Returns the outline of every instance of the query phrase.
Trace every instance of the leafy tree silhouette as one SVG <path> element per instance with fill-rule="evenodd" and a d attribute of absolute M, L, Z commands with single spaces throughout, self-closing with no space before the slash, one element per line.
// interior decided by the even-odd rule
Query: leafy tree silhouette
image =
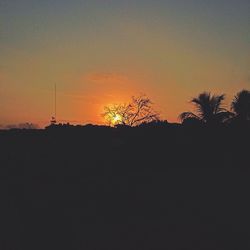
<path fill-rule="evenodd" d="M 196 97 L 191 100 L 191 103 L 195 105 L 196 113 L 196 114 L 192 112 L 184 112 L 179 115 L 179 119 L 183 122 L 188 119 L 196 120 L 210 125 L 214 125 L 219 124 L 224 122 L 231 117 L 232 117 L 232 113 L 226 110 L 222 105 L 225 98 L 225 94 L 219 95 L 212 95 L 208 92 L 203 92 Z"/>
<path fill-rule="evenodd" d="M 250 121 L 250 91 L 246 90 L 243 89 L 243 90 L 237 93 L 234 98 L 232 102 L 231 107 L 232 110 L 235 114 L 235 119 L 243 122 Z"/>
<path fill-rule="evenodd" d="M 110 106 L 105 106 L 104 109 L 105 112 L 102 114 L 106 120 L 109 124 L 110 125 L 118 125 L 137 126 L 143 123 L 146 123 L 159 120 L 159 114 L 154 110 L 152 106 L 153 104 L 151 100 L 147 97 L 145 95 L 141 95 L 137 97 L 133 96 L 131 102 L 128 104 L 121 104 Z"/>

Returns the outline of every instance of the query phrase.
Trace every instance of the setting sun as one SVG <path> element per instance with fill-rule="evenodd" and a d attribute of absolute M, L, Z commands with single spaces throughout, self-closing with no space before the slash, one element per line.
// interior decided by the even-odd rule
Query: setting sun
<path fill-rule="evenodd" d="M 112 119 L 112 124 L 114 125 L 119 124 L 122 120 L 122 119 L 121 115 L 117 114 L 115 114 Z"/>
<path fill-rule="evenodd" d="M 124 118 L 121 111 L 122 111 L 123 106 L 121 105 L 109 105 L 104 107 L 105 112 L 101 115 L 105 118 L 104 119 L 109 125 L 114 126 L 120 124 L 124 122 Z"/>
<path fill-rule="evenodd" d="M 112 114 L 110 114 L 105 118 L 108 123 L 113 126 L 118 125 L 116 124 L 121 124 L 122 120 L 122 118 L 120 114 L 116 113 Z"/>

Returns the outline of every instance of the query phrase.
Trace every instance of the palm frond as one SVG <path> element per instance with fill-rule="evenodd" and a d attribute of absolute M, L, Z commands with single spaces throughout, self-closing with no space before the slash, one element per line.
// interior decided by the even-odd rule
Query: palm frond
<path fill-rule="evenodd" d="M 195 114 L 191 112 L 184 112 L 180 114 L 178 118 L 183 122 L 185 119 L 190 118 L 194 118 L 198 120 L 200 120 L 200 118 Z"/>
<path fill-rule="evenodd" d="M 221 111 L 223 112 L 216 113 L 214 116 L 214 121 L 218 123 L 223 123 L 230 119 L 230 118 L 234 117 L 234 114 L 232 112 L 226 111 Z"/>
<path fill-rule="evenodd" d="M 227 112 L 227 110 L 221 105 L 224 103 L 222 103 L 225 98 L 225 96 L 224 94 L 220 95 L 211 95 L 211 93 L 209 92 L 204 92 L 200 94 L 199 93 L 198 97 L 193 98 L 191 101 L 195 106 L 197 116 L 205 122 L 211 123 L 212 122 L 216 119 L 215 116 L 217 114 L 221 112 Z M 222 114 L 221 117 L 223 116 Z"/>
<path fill-rule="evenodd" d="M 196 111 L 198 116 L 204 120 L 205 120 L 209 119 L 209 115 L 210 117 L 212 112 L 211 107 L 211 94 L 208 92 L 204 92 L 200 94 L 199 95 L 199 96 L 195 98 L 194 98 L 190 101 L 195 105 Z"/>
<path fill-rule="evenodd" d="M 231 106 L 231 110 L 233 110 L 236 114 L 237 116 L 242 118 L 246 120 L 249 119 L 250 119 L 250 91 L 243 89 L 243 90 L 237 93 L 232 102 Z"/>
<path fill-rule="evenodd" d="M 224 107 L 223 109 L 222 103 L 225 98 L 225 94 L 224 94 L 217 96 L 213 96 L 213 108 L 214 114 L 221 112 L 226 111 Z"/>

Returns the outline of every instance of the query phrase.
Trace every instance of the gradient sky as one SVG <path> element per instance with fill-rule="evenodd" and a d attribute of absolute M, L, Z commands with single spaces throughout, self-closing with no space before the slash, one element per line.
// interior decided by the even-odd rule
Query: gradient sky
<path fill-rule="evenodd" d="M 104 105 L 127 102 L 130 96 L 145 93 L 152 99 L 164 119 L 175 122 L 179 113 L 193 108 L 188 102 L 190 98 L 205 90 L 215 93 L 226 93 L 228 104 L 236 92 L 244 88 L 250 89 L 250 0 L 244 0 L 98 0 L 0 0 L 0 124 L 4 125 L 26 122 L 32 122 L 43 126 L 48 124 L 53 113 L 53 96 L 54 84 L 57 84 L 58 94 L 58 119 L 79 123 L 102 123 L 101 115 Z"/>

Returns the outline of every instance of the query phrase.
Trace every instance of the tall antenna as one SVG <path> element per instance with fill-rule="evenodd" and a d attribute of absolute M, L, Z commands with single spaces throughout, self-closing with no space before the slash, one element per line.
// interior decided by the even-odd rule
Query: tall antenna
<path fill-rule="evenodd" d="M 54 117 L 55 115 L 55 121 L 57 117 L 57 87 L 55 83 L 55 112 Z"/>
<path fill-rule="evenodd" d="M 54 116 L 52 116 L 51 121 L 51 125 L 55 125 L 56 123 L 57 109 L 57 90 L 56 85 L 55 83 L 54 90 Z"/>

